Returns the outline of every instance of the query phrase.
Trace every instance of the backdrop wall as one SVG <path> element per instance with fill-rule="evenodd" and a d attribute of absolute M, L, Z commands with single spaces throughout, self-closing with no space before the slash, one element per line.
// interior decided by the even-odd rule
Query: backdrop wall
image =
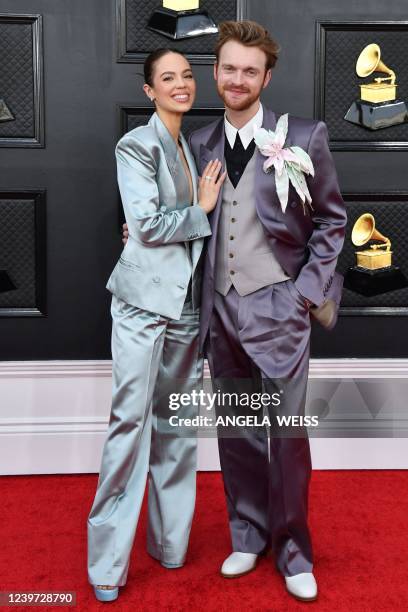
<path fill-rule="evenodd" d="M 110 358 L 110 296 L 104 286 L 122 248 L 118 228 L 118 202 L 114 148 L 123 127 L 120 107 L 150 107 L 142 91 L 141 60 L 131 54 L 132 63 L 125 57 L 115 10 L 127 4 L 113 0 L 20 0 L 17 6 L 13 0 L 0 0 L 0 14 L 33 14 L 42 16 L 42 32 L 43 86 L 40 92 L 44 111 L 43 148 L 0 146 L 0 201 L 15 201 L 21 191 L 45 192 L 46 210 L 41 232 L 32 219 L 27 226 L 18 218 L 8 226 L 8 267 L 14 267 L 10 261 L 10 244 L 18 245 L 11 260 L 25 270 L 24 245 L 35 238 L 44 248 L 46 278 L 40 275 L 38 291 L 46 293 L 40 310 L 45 317 L 0 316 L 0 360 L 105 359 Z M 264 102 L 277 111 L 312 117 L 316 114 L 316 21 L 360 21 L 403 20 L 406 15 L 406 2 L 395 0 L 387 5 L 369 0 L 348 0 L 340 4 L 332 0 L 288 1 L 250 1 L 238 3 L 241 13 L 266 25 L 283 48 L 270 86 L 264 96 Z M 342 316 L 334 332 L 329 335 L 317 328 L 313 331 L 312 352 L 314 357 L 406 357 L 407 316 L 380 316 Z M 400 150 L 334 151 L 342 192 L 408 192 L 407 167 L 408 151 Z M 205 64 L 194 64 L 198 86 L 197 107 L 220 107 L 213 84 L 211 59 Z M 0 246 L 0 269 L 7 258 L 3 240 Z M 400 82 L 408 81 L 408 73 L 398 73 Z M 8 124 L 0 124 L 0 143 Z M 4 309 L 6 298 L 0 294 L 0 310 Z M 128 0 L 130 6 L 141 6 L 145 3 Z M 14 80 L 19 73 L 18 66 L 13 66 Z M 8 90 L 0 92 L 7 103 Z"/>

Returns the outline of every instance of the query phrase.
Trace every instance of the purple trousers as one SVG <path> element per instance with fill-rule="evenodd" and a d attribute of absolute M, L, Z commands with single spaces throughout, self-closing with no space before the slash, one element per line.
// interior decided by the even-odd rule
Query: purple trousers
<path fill-rule="evenodd" d="M 311 472 L 311 462 L 309 442 L 305 428 L 297 426 L 282 427 L 277 425 L 277 416 L 304 416 L 309 360 L 310 316 L 302 298 L 291 279 L 260 289 L 242 298 L 232 286 L 226 297 L 216 292 L 206 345 L 206 349 L 214 390 L 221 393 L 256 393 L 279 394 L 280 402 L 278 406 L 271 405 L 264 409 L 272 425 L 270 432 L 268 454 L 268 436 L 265 427 L 241 428 L 238 436 L 218 429 L 219 451 L 228 511 L 233 551 L 261 553 L 271 546 L 278 570 L 286 576 L 312 571 L 313 564 L 311 540 L 307 522 L 308 502 L 308 488 Z M 253 409 L 236 405 L 233 410 L 240 414 L 254 413 Z M 225 414 L 225 407 L 219 407 L 216 412 Z"/>

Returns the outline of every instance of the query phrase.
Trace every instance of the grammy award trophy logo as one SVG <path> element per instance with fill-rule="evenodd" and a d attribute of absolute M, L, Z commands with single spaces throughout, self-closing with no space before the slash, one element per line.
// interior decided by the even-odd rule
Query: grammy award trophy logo
<path fill-rule="evenodd" d="M 218 33 L 218 29 L 215 23 L 206 10 L 200 9 L 199 4 L 199 0 L 163 0 L 163 6 L 156 9 L 152 14 L 147 25 L 148 29 L 173 40 L 178 40 L 192 38 L 205 35 Z"/>
<path fill-rule="evenodd" d="M 379 44 L 373 43 L 366 46 L 361 52 L 356 63 L 356 73 L 361 78 L 366 78 L 375 72 L 384 74 L 388 76 L 376 77 L 373 82 L 360 84 L 360 99 L 353 102 L 346 114 L 344 119 L 370 130 L 376 130 L 400 124 L 408 121 L 408 110 L 405 101 L 397 99 L 397 92 L 396 73 L 381 60 L 381 50 Z"/>

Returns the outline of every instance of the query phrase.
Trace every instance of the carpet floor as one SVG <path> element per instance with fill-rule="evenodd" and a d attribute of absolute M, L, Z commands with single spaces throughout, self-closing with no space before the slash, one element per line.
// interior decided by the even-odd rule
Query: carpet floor
<path fill-rule="evenodd" d="M 199 473 L 196 511 L 186 566 L 168 571 L 146 553 L 146 503 L 143 508 L 132 553 L 127 585 L 121 589 L 119 599 L 109 604 L 98 603 L 87 580 L 86 563 L 86 521 L 93 499 L 97 482 L 97 475 L 4 476 L 0 478 L 1 519 L 0 524 L 0 591 L 75 591 L 77 595 L 76 611 L 100 610 L 165 611 L 294 611 L 311 608 L 321 611 L 375 612 L 385 610 L 395 611 L 408 609 L 407 575 L 408 571 L 408 471 L 314 471 L 310 491 L 310 521 L 315 557 L 315 574 L 319 587 L 319 599 L 312 603 L 299 603 L 286 593 L 283 580 L 276 571 L 271 558 L 262 558 L 255 571 L 238 579 L 223 579 L 219 573 L 220 564 L 231 551 L 222 481 L 219 473 Z M 36 610 L 66 610 L 70 608 L 36 606 Z M 17 606 L 9 610 L 26 610 L 30 608 Z"/>

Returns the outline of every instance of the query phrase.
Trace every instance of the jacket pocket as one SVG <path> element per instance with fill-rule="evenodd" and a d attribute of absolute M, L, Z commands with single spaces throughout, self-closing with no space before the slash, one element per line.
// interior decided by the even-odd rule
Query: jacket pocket
<path fill-rule="evenodd" d="M 306 306 L 304 298 L 297 288 L 294 282 L 290 279 L 286 281 L 289 293 L 291 294 L 293 298 L 298 300 L 302 305 L 302 306 L 306 308 Z"/>

